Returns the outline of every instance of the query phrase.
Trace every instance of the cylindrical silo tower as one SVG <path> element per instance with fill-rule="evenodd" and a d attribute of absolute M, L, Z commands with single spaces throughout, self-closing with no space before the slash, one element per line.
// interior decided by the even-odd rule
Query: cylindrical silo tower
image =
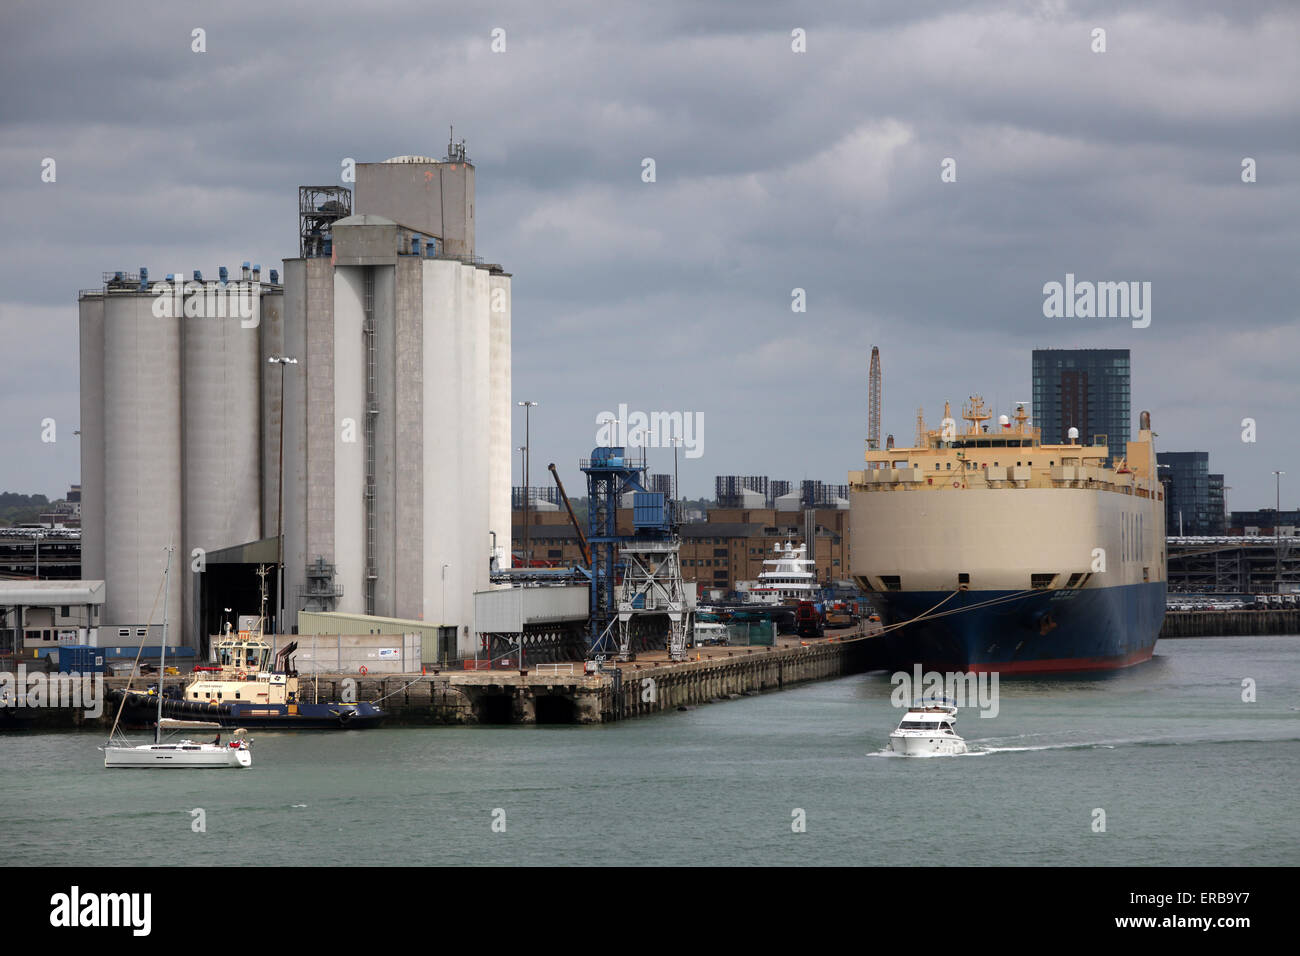
<path fill-rule="evenodd" d="M 105 596 L 103 643 L 134 643 L 143 638 L 135 629 L 146 625 L 157 594 L 160 602 L 152 623 L 160 624 L 162 617 L 160 588 L 168 545 L 176 549 L 167 609 L 169 644 L 182 644 L 182 583 L 189 558 L 182 552 L 181 499 L 182 450 L 181 445 L 180 320 L 170 308 L 155 316 L 159 297 L 148 293 L 123 292 L 107 294 L 104 305 L 103 383 Z M 128 640 L 111 628 L 131 628 Z M 147 635 L 152 644 L 156 633 Z"/>
<path fill-rule="evenodd" d="M 424 552 L 424 619 L 432 623 L 459 623 L 460 617 L 449 609 L 457 605 L 463 578 L 460 510 L 463 500 L 462 482 L 464 446 L 461 439 L 463 379 L 470 371 L 464 367 L 459 317 L 461 300 L 461 270 L 470 268 L 454 260 L 429 259 L 424 262 L 423 304 L 424 308 L 423 358 L 424 362 L 423 419 L 426 460 L 423 515 L 425 523 Z"/>
<path fill-rule="evenodd" d="M 260 537 L 267 538 L 276 536 L 279 501 L 279 456 L 281 397 L 280 367 L 269 363 L 269 358 L 287 355 L 285 347 L 284 287 L 280 287 L 275 300 L 262 309 L 258 331 L 260 352 L 258 357 L 259 391 L 261 399 L 261 458 L 263 463 L 260 502 Z M 290 281 L 287 269 L 285 281 Z"/>
<path fill-rule="evenodd" d="M 200 631 L 195 550 L 208 552 L 257 540 L 261 533 L 260 510 L 260 393 L 262 374 L 259 343 L 263 296 L 261 288 L 245 282 L 220 283 L 188 283 L 182 330 L 182 445 L 183 469 L 184 609 L 187 641 L 196 646 Z"/>
<path fill-rule="evenodd" d="M 471 467 L 473 498 L 472 526 L 466 534 L 467 554 L 472 561 L 473 575 L 469 580 L 470 590 L 486 590 L 490 585 L 490 564 L 481 557 L 490 553 L 491 503 L 492 474 L 490 469 L 492 421 L 491 409 L 491 293 L 490 274 L 487 268 L 478 267 L 473 270 L 474 290 L 470 319 L 474 340 L 473 355 L 474 364 L 471 419 L 473 456 Z M 473 621 L 472 593 L 469 600 L 467 619 Z"/>
<path fill-rule="evenodd" d="M 104 318 L 106 292 L 85 294 L 79 302 L 80 413 L 81 496 L 81 553 L 82 579 L 101 580 L 105 577 L 104 498 Z"/>
<path fill-rule="evenodd" d="M 511 411 L 511 277 L 498 272 L 490 277 L 491 298 L 489 323 L 490 333 L 489 358 L 490 366 L 489 403 L 489 524 L 501 557 L 501 568 L 508 569 L 511 565 Z"/>
<path fill-rule="evenodd" d="M 372 580 L 368 577 L 369 545 L 377 544 L 369 536 L 374 504 L 373 496 L 368 494 L 368 456 L 374 448 L 367 446 L 369 349 L 364 331 L 373 312 L 374 287 L 373 270 L 366 266 L 336 267 L 333 286 L 332 371 L 335 420 L 331 423 L 335 454 L 333 470 L 333 544 L 338 582 L 343 589 L 337 610 L 349 613 L 365 614 Z M 320 423 L 309 419 L 309 430 Z"/>

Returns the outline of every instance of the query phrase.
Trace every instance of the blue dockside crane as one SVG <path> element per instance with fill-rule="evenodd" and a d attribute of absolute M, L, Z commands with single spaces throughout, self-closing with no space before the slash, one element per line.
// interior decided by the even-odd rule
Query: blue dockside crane
<path fill-rule="evenodd" d="M 676 557 L 679 544 L 674 509 L 664 494 L 645 490 L 646 458 L 630 459 L 622 446 L 594 447 L 590 459 L 580 461 L 580 468 L 588 477 L 588 541 L 591 551 L 590 615 L 589 657 L 614 654 L 626 660 L 630 652 L 629 617 L 638 613 L 676 613 L 676 630 L 681 630 L 681 600 L 678 592 L 675 603 L 667 599 L 672 590 L 655 581 L 654 568 L 661 567 L 677 576 L 676 590 L 680 592 L 680 567 Z M 620 502 L 625 494 L 633 494 L 633 533 L 621 535 L 616 523 Z M 671 562 L 651 563 L 648 578 L 637 554 L 671 554 Z M 619 592 L 620 573 L 624 579 Z"/>

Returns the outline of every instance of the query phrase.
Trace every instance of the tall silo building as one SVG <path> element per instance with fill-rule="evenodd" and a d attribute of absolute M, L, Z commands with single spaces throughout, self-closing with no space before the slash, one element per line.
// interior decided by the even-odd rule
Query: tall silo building
<path fill-rule="evenodd" d="M 105 644 L 136 644 L 156 636 L 145 632 L 159 595 L 167 545 L 175 546 L 167 607 L 170 644 L 197 646 L 197 576 L 203 553 L 255 539 L 260 529 L 260 462 L 261 410 L 258 361 L 263 318 L 278 320 L 281 292 L 273 271 L 270 284 L 261 282 L 260 268 L 246 269 L 234 281 L 204 280 L 200 272 L 150 282 L 147 271 L 105 273 L 103 286 L 79 295 L 83 576 L 106 581 L 101 637 Z M 160 605 L 153 615 L 156 631 L 163 616 Z"/>
<path fill-rule="evenodd" d="M 168 611 L 172 642 L 200 648 L 225 618 L 223 605 L 257 612 L 257 585 L 251 571 L 277 561 L 284 532 L 284 583 L 268 579 L 276 630 L 296 630 L 297 610 L 326 610 L 420 620 L 443 627 L 440 658 L 474 647 L 473 591 L 489 587 L 491 563 L 510 553 L 511 279 L 499 266 L 482 263 L 474 254 L 474 170 L 460 145 L 451 144 L 445 161 L 412 156 L 357 167 L 355 210 L 346 187 L 300 188 L 300 256 L 285 261 L 285 282 L 261 283 L 258 267 L 227 279 L 150 282 L 147 274 L 106 273 L 103 287 L 80 295 L 83 573 L 107 582 L 101 634 L 105 643 L 136 644 L 150 616 L 168 543 L 177 546 Z M 230 292 L 247 286 L 257 291 L 232 301 Z M 284 522 L 280 523 L 281 470 L 284 476 Z"/>
<path fill-rule="evenodd" d="M 262 361 L 282 353 L 298 358 L 298 365 L 284 367 L 284 526 L 286 619 L 306 608 L 419 620 L 455 630 L 456 651 L 473 652 L 473 591 L 488 588 L 491 558 L 508 553 L 510 529 L 510 275 L 475 258 L 473 244 L 473 167 L 455 145 L 444 162 L 414 155 L 357 167 L 354 213 L 331 222 L 324 242 L 319 242 L 319 218 L 304 217 L 301 256 L 286 261 L 283 323 L 266 323 Z M 277 535 L 279 393 L 266 420 L 262 535 Z"/>

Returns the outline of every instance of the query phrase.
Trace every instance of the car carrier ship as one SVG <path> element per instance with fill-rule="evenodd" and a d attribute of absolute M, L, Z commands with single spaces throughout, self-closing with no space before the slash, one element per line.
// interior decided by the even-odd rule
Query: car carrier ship
<path fill-rule="evenodd" d="M 995 431 L 984 424 L 991 416 L 978 396 L 963 408 L 964 430 L 959 433 L 947 404 L 942 429 L 926 431 L 923 446 L 866 451 L 866 470 L 850 473 L 852 576 L 885 619 L 880 658 L 888 667 L 1003 673 L 1063 673 L 1123 668 L 1151 659 L 1167 603 L 1164 504 L 1148 411 L 1141 413 L 1139 435 L 1113 461 L 1104 435 L 1089 445 L 1076 444 L 1078 429 L 1070 429 L 1070 444 L 1044 444 L 1020 405 L 1013 420 L 1002 415 Z"/>

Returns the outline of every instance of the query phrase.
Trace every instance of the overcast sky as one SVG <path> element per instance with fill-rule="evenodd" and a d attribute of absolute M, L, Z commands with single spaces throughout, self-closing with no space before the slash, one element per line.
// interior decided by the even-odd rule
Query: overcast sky
<path fill-rule="evenodd" d="M 477 168 L 477 253 L 513 272 L 513 397 L 541 402 L 531 418 L 535 483 L 553 459 L 575 495 L 583 492 L 575 462 L 595 445 L 597 413 L 618 408 L 703 414 L 703 457 L 680 461 L 684 492 L 711 495 L 715 473 L 842 481 L 862 460 L 870 345 L 883 352 L 885 430 L 910 445 L 919 405 L 934 428 L 945 402 L 981 393 L 1002 411 L 1029 397 L 1032 347 L 1131 348 L 1133 411 L 1151 410 L 1160 450 L 1206 450 L 1226 479 L 1229 510 L 1272 505 L 1279 467 L 1285 508 L 1300 504 L 1300 340 L 1296 261 L 1300 246 L 1300 9 L 1293 3 L 765 3 L 348 3 L 320 0 L 305 4 L 7 4 L 0 16 L 0 346 L 0 489 L 61 496 L 78 477 L 77 289 L 97 286 L 106 269 L 190 270 L 295 257 L 297 185 L 338 183 L 343 157 L 375 162 L 399 154 L 443 155 L 452 123 Z M 1043 286 L 1070 273 L 1081 280 L 1151 282 L 1151 325 L 1139 329 L 1124 319 L 1044 318 Z M 669 449 L 649 452 L 654 470 L 672 471 Z M 41 419 L 57 420 L 57 442 L 41 442 Z M 192 52 L 192 29 L 206 30 L 206 53 Z M 807 312 L 791 312 L 793 289 L 805 289 Z M 956 160 L 956 182 L 940 181 L 944 158 Z M 1257 182 L 1242 183 L 1243 158 L 1255 160 Z M 1257 422 L 1257 442 L 1241 441 L 1245 417 Z M 56 160 L 56 182 L 41 182 L 44 158 Z M 793 30 L 806 30 L 806 52 L 793 52 Z M 505 52 L 492 52 L 493 29 L 504 29 Z M 643 159 L 655 160 L 655 182 L 642 181 Z M 1095 28 L 1105 29 L 1106 52 L 1093 52 Z"/>

